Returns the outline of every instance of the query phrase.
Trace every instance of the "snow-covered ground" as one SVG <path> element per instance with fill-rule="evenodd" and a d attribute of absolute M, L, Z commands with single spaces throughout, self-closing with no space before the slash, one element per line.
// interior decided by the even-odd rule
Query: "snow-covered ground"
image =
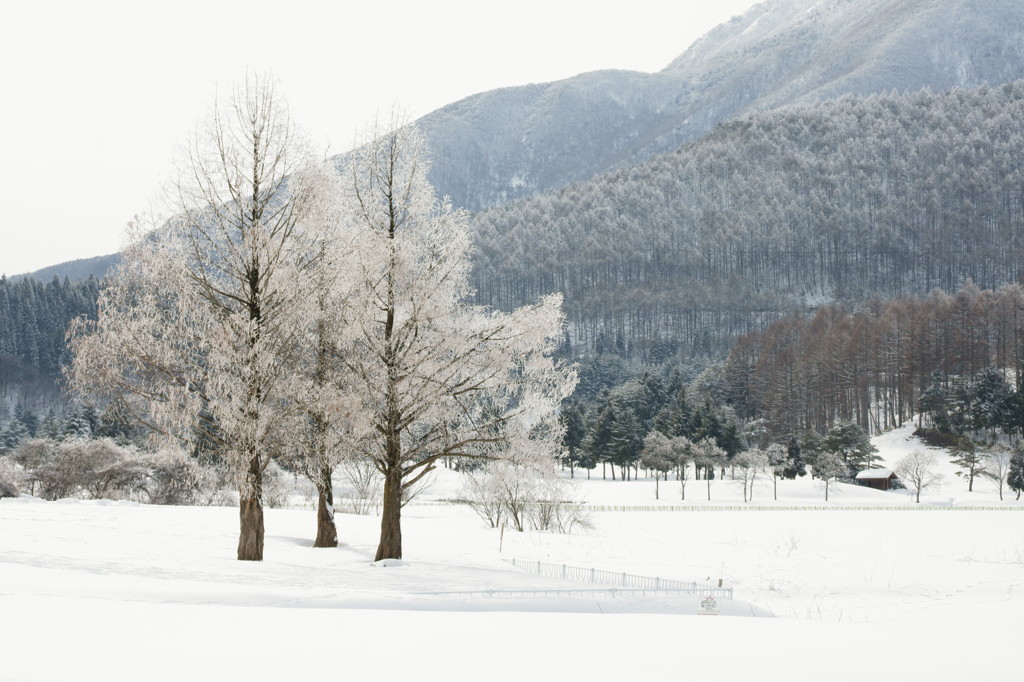
<path fill-rule="evenodd" d="M 779 482 L 779 502 L 772 502 L 771 481 L 759 482 L 753 502 L 744 510 L 739 482 L 714 481 L 709 505 L 703 481 L 690 481 L 682 504 L 677 482 L 661 483 L 661 501 L 654 502 L 654 482 L 589 480 L 578 478 L 578 495 L 598 509 L 638 509 L 591 512 L 593 529 L 566 534 L 491 530 L 466 506 L 439 503 L 458 492 L 457 474 L 441 470 L 431 490 L 404 511 L 404 561 L 382 567 L 372 564 L 379 520 L 360 516 L 339 516 L 341 548 L 311 549 L 315 518 L 309 509 L 268 510 L 265 562 L 235 562 L 237 509 L 164 507 L 109 502 L 0 500 L 0 680 L 80 680 L 376 678 L 426 680 L 531 679 L 812 679 L 1016 679 L 1020 673 L 1013 654 L 1024 586 L 1024 502 L 1000 501 L 987 480 L 968 496 L 965 482 L 950 476 L 947 487 L 925 495 L 918 506 L 906 495 L 838 486 L 827 506 L 817 481 Z M 612 591 L 611 587 L 531 575 L 505 562 L 513 558 L 724 586 L 735 590 L 717 617 L 697 615 L 698 597 Z M 876 440 L 889 465 L 914 446 L 905 428 Z"/>

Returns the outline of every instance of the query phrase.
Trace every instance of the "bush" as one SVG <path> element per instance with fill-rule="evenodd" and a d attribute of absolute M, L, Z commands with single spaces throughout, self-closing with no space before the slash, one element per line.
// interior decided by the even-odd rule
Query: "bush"
<path fill-rule="evenodd" d="M 75 496 L 82 496 L 94 499 L 144 499 L 147 495 L 148 466 L 133 448 L 124 448 L 115 444 L 110 438 L 93 440 L 75 439 L 58 443 L 55 448 L 38 448 L 41 459 L 33 473 L 39 485 L 39 496 L 52 500 Z"/>
<path fill-rule="evenodd" d="M 346 486 L 335 497 L 335 506 L 338 511 L 361 515 L 379 514 L 383 499 L 383 477 L 372 462 L 368 460 L 357 459 L 344 462 L 336 468 Z"/>
<path fill-rule="evenodd" d="M 205 465 L 195 458 L 180 450 L 162 450 L 150 456 L 148 494 L 151 503 L 166 505 L 189 505 L 212 504 L 222 486 L 222 477 L 213 465 Z"/>
<path fill-rule="evenodd" d="M 592 527 L 590 520 L 578 502 L 573 500 L 574 495 L 568 482 L 558 478 L 554 472 L 505 462 L 494 462 L 486 467 L 468 474 L 461 492 L 462 497 L 492 529 L 507 521 L 520 533 L 528 526 L 538 530 L 548 530 L 565 533 Z"/>
<path fill-rule="evenodd" d="M 19 493 L 17 486 L 11 481 L 4 477 L 3 474 L 0 474 L 0 499 L 18 497 Z"/>
<path fill-rule="evenodd" d="M 27 491 L 30 495 L 38 495 L 40 482 L 36 474 L 37 470 L 52 462 L 59 442 L 51 439 L 40 438 L 25 441 L 14 450 L 8 459 L 18 466 L 20 474 L 20 488 Z M 12 481 L 12 476 L 8 475 L 8 479 Z"/>
<path fill-rule="evenodd" d="M 913 435 L 921 439 L 925 444 L 933 447 L 948 448 L 955 448 L 963 444 L 964 438 L 955 434 L 934 429 L 915 429 Z"/>

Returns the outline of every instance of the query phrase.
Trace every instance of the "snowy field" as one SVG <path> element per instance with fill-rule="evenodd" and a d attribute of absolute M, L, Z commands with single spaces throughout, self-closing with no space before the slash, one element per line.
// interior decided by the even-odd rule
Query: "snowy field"
<path fill-rule="evenodd" d="M 97 501 L 44 502 L 28 498 L 0 501 L 0 680 L 410 679 L 414 680 L 549 679 L 959 680 L 1021 679 L 1014 654 L 1024 591 L 1024 502 L 1000 502 L 990 482 L 977 482 L 974 494 L 949 472 L 946 486 L 923 496 L 921 506 L 904 494 L 836 486 L 827 505 L 817 481 L 779 482 L 779 502 L 772 502 L 771 481 L 759 481 L 753 502 L 744 506 L 738 481 L 714 481 L 709 504 L 703 481 L 689 481 L 685 505 L 676 482 L 661 483 L 661 501 L 654 502 L 654 481 L 608 481 L 578 479 L 578 495 L 594 506 L 592 529 L 566 534 L 490 530 L 468 507 L 442 503 L 460 487 L 455 473 L 440 471 L 431 490 L 404 510 L 404 562 L 373 565 L 379 520 L 370 516 L 339 516 L 340 548 L 311 549 L 315 515 L 304 509 L 267 510 L 265 562 L 236 562 L 237 509 L 164 507 Z M 513 558 L 733 588 L 733 601 L 720 601 L 721 616 L 697 615 L 699 597 L 624 591 L 609 586 L 536 576 L 506 563 Z M 890 465 L 911 446 L 903 429 L 875 441 Z"/>

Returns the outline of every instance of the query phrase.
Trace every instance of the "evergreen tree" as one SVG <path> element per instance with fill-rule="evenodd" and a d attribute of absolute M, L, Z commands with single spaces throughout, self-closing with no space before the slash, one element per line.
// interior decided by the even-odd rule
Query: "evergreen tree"
<path fill-rule="evenodd" d="M 22 401 L 15 407 L 14 416 L 14 420 L 21 422 L 27 432 L 29 437 L 35 437 L 37 433 L 39 421 L 35 413 L 28 408 Z"/>
<path fill-rule="evenodd" d="M 12 419 L 0 433 L 0 453 L 7 453 L 12 451 L 25 441 L 31 437 L 23 422 L 17 419 Z"/>
<path fill-rule="evenodd" d="M 1020 501 L 1021 492 L 1024 491 L 1024 449 L 1019 447 L 1015 448 L 1010 461 L 1009 473 L 1007 479 L 1007 484 L 1011 490 L 1016 491 L 1016 499 Z"/>
<path fill-rule="evenodd" d="M 567 450 L 566 462 L 570 468 L 570 476 L 574 477 L 576 466 L 580 464 L 583 454 L 583 447 L 586 436 L 586 424 L 582 409 L 576 401 L 565 404 L 561 412 L 559 418 L 564 429 L 562 444 Z"/>
<path fill-rule="evenodd" d="M 943 378 L 940 370 L 936 369 L 930 376 L 928 385 L 921 395 L 920 402 L 920 412 L 922 416 L 927 416 L 932 424 L 941 432 L 948 433 L 950 429 L 950 423 L 948 411 L 949 397 L 943 383 Z"/>
<path fill-rule="evenodd" d="M 606 397 L 604 403 L 591 423 L 585 444 L 585 448 L 592 460 L 602 464 L 603 471 L 611 455 L 612 443 L 615 436 L 615 425 L 616 413 L 612 403 Z M 614 468 L 612 474 L 614 479 Z"/>
<path fill-rule="evenodd" d="M 94 433 L 88 420 L 81 410 L 77 409 L 70 412 L 65 419 L 62 425 L 61 434 L 62 439 L 90 438 Z"/>
<path fill-rule="evenodd" d="M 968 492 L 973 492 L 973 483 L 976 477 L 982 474 L 984 467 L 984 453 L 978 449 L 974 442 L 967 438 L 962 436 L 957 438 L 956 444 L 950 449 L 951 455 L 951 461 L 960 469 L 954 474 L 960 477 L 966 478 L 968 482 Z"/>
<path fill-rule="evenodd" d="M 838 455 L 846 466 L 845 476 L 851 478 L 855 476 L 857 472 L 872 467 L 870 466 L 881 459 L 876 454 L 877 450 L 871 443 L 867 433 L 858 425 L 851 422 L 843 422 L 832 428 L 823 440 L 822 444 L 824 451 Z"/>
<path fill-rule="evenodd" d="M 799 476 L 801 477 L 806 475 L 806 465 L 803 459 L 801 448 L 795 437 L 790 439 L 786 449 L 787 457 L 787 463 L 782 473 L 783 478 L 793 480 Z"/>
<path fill-rule="evenodd" d="M 970 404 L 970 424 L 973 431 L 985 431 L 994 436 L 996 431 L 1007 421 L 1005 417 L 1011 396 L 1011 390 L 1002 373 L 993 367 L 987 367 L 977 375 L 972 383 L 972 394 Z"/>

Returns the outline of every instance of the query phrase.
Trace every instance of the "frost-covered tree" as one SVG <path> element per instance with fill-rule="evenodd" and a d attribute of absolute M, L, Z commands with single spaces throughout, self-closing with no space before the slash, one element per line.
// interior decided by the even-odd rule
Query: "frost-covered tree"
<path fill-rule="evenodd" d="M 308 157 L 281 98 L 267 77 L 249 77 L 223 98 L 217 98 L 210 115 L 185 145 L 177 181 L 170 193 L 170 220 L 153 222 L 155 230 L 138 230 L 100 296 L 98 321 L 80 324 L 75 331 L 71 383 L 81 392 L 118 399 L 139 419 L 166 438 L 210 449 L 233 469 L 240 496 L 240 531 L 237 554 L 239 560 L 262 560 L 264 542 L 263 479 L 272 457 L 280 452 L 295 423 L 295 369 L 303 353 L 313 313 L 309 293 L 300 285 L 319 252 L 301 226 L 319 188 L 303 179 Z"/>
<path fill-rule="evenodd" d="M 551 359 L 562 336 L 561 296 L 551 296 L 509 313 L 492 312 L 463 302 L 470 291 L 468 282 L 470 239 L 465 214 L 436 199 L 427 178 L 426 152 L 420 131 L 408 125 L 396 125 L 356 151 L 346 175 L 351 179 L 352 227 L 361 246 L 354 267 L 358 277 L 355 312 L 347 329 L 343 360 L 363 395 L 362 409 L 375 433 L 363 451 L 384 476 L 381 534 L 375 560 L 402 557 L 401 505 L 403 490 L 417 483 L 443 458 L 546 460 L 560 455 L 562 433 L 556 409 L 575 385 L 575 374 Z"/>
<path fill-rule="evenodd" d="M 716 467 L 724 466 L 726 462 L 726 452 L 716 444 L 713 438 L 708 437 L 702 439 L 693 445 L 694 460 L 695 464 L 703 469 L 707 486 L 707 498 L 710 502 L 711 496 L 711 481 L 714 477 Z"/>
<path fill-rule="evenodd" d="M 777 501 L 777 483 L 780 478 L 785 478 L 792 465 L 792 461 L 790 457 L 790 448 L 777 443 L 774 443 L 769 445 L 765 452 L 766 458 L 766 470 L 770 473 L 773 484 L 773 499 Z"/>
<path fill-rule="evenodd" d="M 937 464 L 934 454 L 916 449 L 900 459 L 895 465 L 893 471 L 915 494 L 915 502 L 919 503 L 921 492 L 929 488 L 940 484 L 944 477 L 936 470 Z"/>
<path fill-rule="evenodd" d="M 733 464 L 743 487 L 744 502 L 752 501 L 753 490 L 756 480 L 768 466 L 768 458 L 767 453 L 759 448 L 752 448 L 739 453 L 733 460 Z"/>
<path fill-rule="evenodd" d="M 341 180 L 333 170 L 310 168 L 298 179 L 320 189 L 309 194 L 309 206 L 302 224 L 310 245 L 317 249 L 315 261 L 298 273 L 301 290 L 308 292 L 309 324 L 291 385 L 297 390 L 291 399 L 297 407 L 298 416 L 293 429 L 293 444 L 282 453 L 288 466 L 306 476 L 317 491 L 317 529 L 313 547 L 336 547 L 338 543 L 333 485 L 334 473 L 339 464 L 356 449 L 359 439 L 366 436 L 367 422 L 359 416 L 359 399 L 354 381 L 345 368 L 341 337 L 354 313 L 351 307 L 358 282 L 353 273 L 354 254 L 359 249 L 354 231 L 349 230 Z M 346 476 L 361 468 L 357 466 L 345 470 Z"/>
<path fill-rule="evenodd" d="M 848 471 L 847 465 L 840 454 L 829 450 L 825 450 L 818 454 L 813 467 L 814 475 L 822 481 L 824 487 L 825 501 L 829 500 L 830 485 L 832 481 L 840 476 L 845 476 Z"/>
<path fill-rule="evenodd" d="M 667 472 L 673 469 L 675 465 L 671 440 L 657 431 L 653 431 L 645 437 L 639 465 L 655 473 L 656 491 L 656 500 L 660 499 L 659 488 L 659 482 L 663 476 L 667 476 Z"/>
<path fill-rule="evenodd" d="M 669 443 L 673 466 L 677 480 L 680 484 L 681 492 L 681 499 L 685 501 L 685 489 L 689 476 L 690 466 L 694 460 L 694 444 L 687 438 L 682 436 L 678 436 L 670 439 Z"/>

